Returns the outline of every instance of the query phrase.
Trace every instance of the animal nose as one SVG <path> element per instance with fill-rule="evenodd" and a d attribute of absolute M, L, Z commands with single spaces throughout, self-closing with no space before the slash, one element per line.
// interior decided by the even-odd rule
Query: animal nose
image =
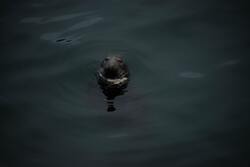
<path fill-rule="evenodd" d="M 117 59 L 118 62 L 121 63 L 123 62 L 122 59 Z"/>
<path fill-rule="evenodd" d="M 109 57 L 107 57 L 106 56 L 105 61 L 107 61 L 111 58 Z"/>
<path fill-rule="evenodd" d="M 110 68 L 105 70 L 105 74 L 104 74 L 106 78 L 111 78 L 112 79 L 117 77 L 118 75 L 118 73 L 116 69 Z"/>

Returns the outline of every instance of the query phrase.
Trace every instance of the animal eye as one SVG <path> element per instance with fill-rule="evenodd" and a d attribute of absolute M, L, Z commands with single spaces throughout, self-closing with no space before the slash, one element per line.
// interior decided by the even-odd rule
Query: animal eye
<path fill-rule="evenodd" d="M 111 58 L 109 57 L 107 57 L 106 56 L 105 61 L 107 61 Z"/>

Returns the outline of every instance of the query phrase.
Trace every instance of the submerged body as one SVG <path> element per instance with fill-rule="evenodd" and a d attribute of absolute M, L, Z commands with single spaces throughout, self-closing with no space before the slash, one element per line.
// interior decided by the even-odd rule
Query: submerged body
<path fill-rule="evenodd" d="M 114 111 L 115 109 L 113 105 L 113 101 L 112 100 L 117 96 L 124 94 L 128 84 L 129 80 L 129 73 L 127 65 L 124 62 L 121 57 L 117 56 L 109 56 L 104 59 L 101 63 L 99 70 L 97 72 L 97 77 L 98 83 L 106 96 L 108 101 L 108 111 Z"/>

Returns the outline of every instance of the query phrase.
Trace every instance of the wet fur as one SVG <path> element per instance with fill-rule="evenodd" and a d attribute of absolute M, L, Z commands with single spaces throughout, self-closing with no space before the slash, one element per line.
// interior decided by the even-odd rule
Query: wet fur
<path fill-rule="evenodd" d="M 111 56 L 113 57 L 106 57 L 101 63 L 100 68 L 97 73 L 98 82 L 102 89 L 115 88 L 125 88 L 128 83 L 129 79 L 129 73 L 127 65 L 124 62 L 121 57 L 115 56 Z"/>

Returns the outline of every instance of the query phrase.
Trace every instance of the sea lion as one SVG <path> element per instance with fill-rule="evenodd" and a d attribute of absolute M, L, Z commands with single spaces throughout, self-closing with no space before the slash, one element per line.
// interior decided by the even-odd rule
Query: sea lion
<path fill-rule="evenodd" d="M 119 56 L 107 56 L 101 63 L 100 67 L 97 71 L 97 80 L 100 87 L 103 91 L 107 98 L 108 106 L 108 111 L 115 111 L 115 109 L 113 105 L 113 101 L 115 97 L 123 94 L 127 91 L 126 90 L 129 80 L 129 72 L 128 67 L 121 57 Z"/>

